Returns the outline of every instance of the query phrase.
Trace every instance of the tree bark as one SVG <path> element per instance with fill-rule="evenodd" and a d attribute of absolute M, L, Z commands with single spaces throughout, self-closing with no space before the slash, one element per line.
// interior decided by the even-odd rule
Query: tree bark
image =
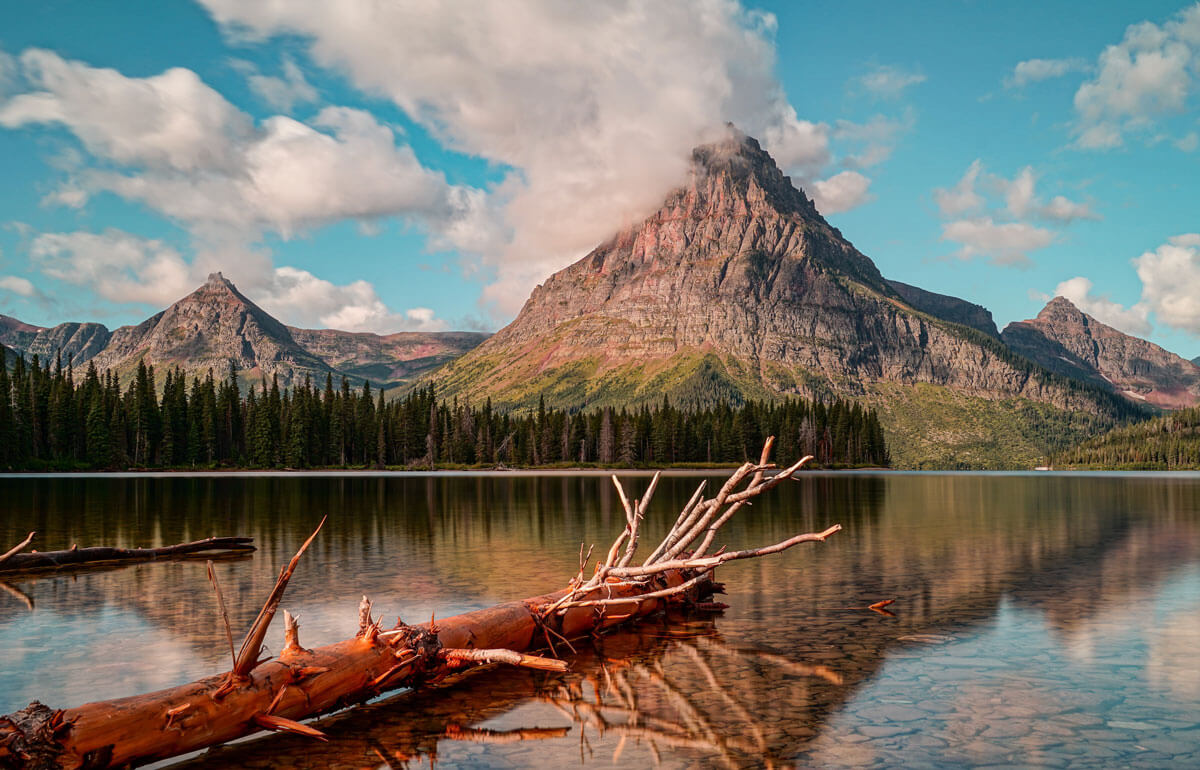
<path fill-rule="evenodd" d="M 26 540 L 0 558 L 0 574 L 36 570 L 44 570 L 103 564 L 146 561 L 204 555 L 213 556 L 250 553 L 255 550 L 250 537 L 213 537 L 187 543 L 151 548 L 140 548 L 90 547 L 81 549 L 74 545 L 71 549 L 56 551 L 19 553 L 31 541 L 35 533 L 30 533 Z"/>

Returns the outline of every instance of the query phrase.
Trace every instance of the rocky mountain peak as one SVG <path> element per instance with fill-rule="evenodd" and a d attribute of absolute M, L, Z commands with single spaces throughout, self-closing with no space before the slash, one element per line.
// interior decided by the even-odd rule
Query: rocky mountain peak
<path fill-rule="evenodd" d="M 1081 310 L 1065 297 L 1055 297 L 1048 302 L 1034 319 L 1009 324 L 1002 333 L 1002 339 L 1014 351 L 1052 371 L 1114 391 L 1133 401 L 1150 403 L 1163 408 L 1177 408 L 1200 404 L 1200 367 L 1146 340 L 1126 334 L 1099 321 Z"/>
<path fill-rule="evenodd" d="M 797 214 L 808 217 L 819 217 L 814 205 L 800 189 L 796 188 L 758 141 L 729 124 L 723 139 L 696 147 L 692 154 L 692 183 L 678 192 L 696 194 L 712 203 L 717 203 L 731 195 L 747 204 L 748 212 L 757 209 L 760 214 L 768 207 L 778 214 Z"/>

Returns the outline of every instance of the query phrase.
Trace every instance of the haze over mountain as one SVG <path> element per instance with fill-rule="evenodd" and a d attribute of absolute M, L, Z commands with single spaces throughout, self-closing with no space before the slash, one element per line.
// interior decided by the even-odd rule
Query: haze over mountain
<path fill-rule="evenodd" d="M 1200 402 L 1200 366 L 1145 340 L 1128 335 L 1102 323 L 1077 308 L 1065 297 L 1054 297 L 1034 319 L 1010 323 L 1003 331 L 1002 338 L 1011 349 L 1053 371 L 1110 389 L 1130 399 L 1169 409 L 1193 406 Z"/>
<path fill-rule="evenodd" d="M 337 379 L 345 374 L 357 385 L 366 380 L 376 386 L 395 387 L 442 364 L 480 343 L 488 335 L 474 332 L 403 332 L 385 336 L 327 329 L 311 330 L 287 327 L 239 292 L 221 273 L 213 273 L 202 287 L 137 325 L 120 327 L 112 332 L 96 323 L 67 323 L 46 329 L 0 315 L 0 343 L 19 353 L 48 360 L 62 352 L 63 362 L 79 368 L 91 361 L 100 370 L 113 370 L 123 381 L 131 378 L 141 360 L 154 365 L 160 373 L 177 366 L 191 376 L 204 376 L 210 368 L 218 378 L 226 375 L 232 363 L 242 379 L 253 382 L 278 376 L 281 386 L 297 384 L 309 375 L 319 387 L 330 373 Z"/>
<path fill-rule="evenodd" d="M 489 397 L 500 407 L 532 407 L 543 396 L 547 404 L 569 407 L 658 401 L 665 395 L 678 403 L 834 393 L 862 398 L 880 408 L 894 456 L 902 464 L 1026 464 L 1043 455 L 1051 444 L 1109 426 L 1131 409 L 1110 393 L 1066 380 L 1010 352 L 998 339 L 989 312 L 971 303 L 885 280 L 873 263 L 821 217 L 811 200 L 791 183 L 757 141 L 731 128 L 727 139 L 695 149 L 689 181 L 668 196 L 659 211 L 618 234 L 535 289 L 515 321 L 434 376 L 444 394 L 477 400 Z"/>

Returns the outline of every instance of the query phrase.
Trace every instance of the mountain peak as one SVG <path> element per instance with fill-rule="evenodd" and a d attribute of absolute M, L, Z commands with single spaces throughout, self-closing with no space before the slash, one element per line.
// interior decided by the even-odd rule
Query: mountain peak
<path fill-rule="evenodd" d="M 233 289 L 235 288 L 231 281 L 224 277 L 222 272 L 218 271 L 209 274 L 204 287 L 212 289 L 224 288 Z"/>
<path fill-rule="evenodd" d="M 806 217 L 820 217 L 814 205 L 801 190 L 794 186 L 790 178 L 784 174 L 772 157 L 755 138 L 744 133 L 732 124 L 727 124 L 725 135 L 716 141 L 698 146 L 692 151 L 693 177 L 692 184 L 683 190 L 712 193 L 716 189 L 729 189 L 739 195 L 752 199 L 761 196 L 770 207 L 780 214 L 799 214 Z M 722 182 L 714 186 L 713 180 Z"/>
<path fill-rule="evenodd" d="M 1165 408 L 1179 408 L 1200 404 L 1200 373 L 1195 365 L 1149 341 L 1129 335 L 1098 320 L 1080 309 L 1066 297 L 1057 296 L 1050 300 L 1034 319 L 1010 323 L 1002 333 L 1002 340 L 1014 351 L 1054 372 L 1108 389 L 1136 402 L 1148 403 Z"/>

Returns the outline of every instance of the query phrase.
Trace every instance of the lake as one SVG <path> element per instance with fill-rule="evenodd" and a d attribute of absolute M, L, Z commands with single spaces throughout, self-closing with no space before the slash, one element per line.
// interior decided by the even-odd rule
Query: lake
<path fill-rule="evenodd" d="M 330 743 L 280 735 L 240 742 L 187 760 L 186 767 L 475 767 L 666 766 L 958 767 L 968 765 L 1075 767 L 1200 767 L 1200 475 L 809 473 L 757 500 L 721 531 L 730 547 L 762 545 L 839 522 L 845 529 L 827 542 L 720 568 L 730 608 L 721 613 L 657 619 L 581 647 L 568 674 L 487 668 L 434 690 L 402 693 L 321 720 Z M 298 569 L 282 605 L 298 616 L 304 646 L 327 644 L 355 633 L 359 598 L 367 594 L 388 622 L 429 620 L 559 588 L 576 572 L 580 542 L 606 548 L 624 522 L 612 484 L 599 474 L 227 475 L 0 478 L 0 553 L 35 529 L 39 550 L 91 545 L 162 545 L 216 535 L 252 535 L 257 554 L 216 564 L 237 637 L 252 622 L 281 568 L 324 514 L 330 519 Z M 229 669 L 229 653 L 202 560 L 16 578 L 0 586 L 0 715 L 35 699 L 57 708 L 163 688 Z M 644 543 L 655 542 L 696 487 L 698 474 L 664 476 L 649 513 Z M 282 620 L 276 619 L 267 647 L 282 647 Z M 863 608 L 882 599 L 896 599 L 885 614 Z M 649 477 L 625 473 L 636 495 Z"/>

